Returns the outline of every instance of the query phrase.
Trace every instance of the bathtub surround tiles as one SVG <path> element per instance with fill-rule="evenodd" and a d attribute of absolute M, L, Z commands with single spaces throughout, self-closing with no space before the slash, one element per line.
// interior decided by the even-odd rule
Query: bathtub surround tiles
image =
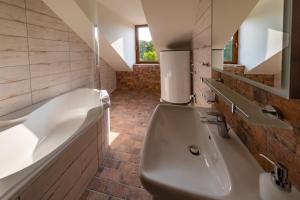
<path fill-rule="evenodd" d="M 18 7 L 25 8 L 25 4 L 24 0 L 0 0 L 0 2 L 6 3 L 11 5 L 18 6 Z"/>
<path fill-rule="evenodd" d="M 93 57 L 93 53 L 85 43 L 61 20 L 40 0 L 0 0 L 0 85 L 0 116 L 4 115 L 17 110 L 79 87 L 88 87 L 93 86 L 99 89 L 100 85 L 99 71 L 94 68 Z"/>
<path fill-rule="evenodd" d="M 102 58 L 100 61 L 100 75 L 101 89 L 107 90 L 110 94 L 111 93 L 116 90 L 117 86 L 116 73 L 111 66 L 109 66 Z"/>
<path fill-rule="evenodd" d="M 108 116 L 108 111 L 106 110 L 104 114 L 97 123 L 97 121 L 84 130 L 85 132 L 65 148 L 57 158 L 47 165 L 45 170 L 42 170 L 33 180 L 29 181 L 29 184 L 20 189 L 13 199 L 29 200 L 52 199 L 59 199 L 72 200 L 79 199 L 85 190 L 89 183 L 96 173 L 99 166 L 102 166 L 104 153 L 108 150 L 107 149 L 104 144 L 107 143 L 106 127 L 105 120 Z"/>
<path fill-rule="evenodd" d="M 133 71 L 123 72 L 117 72 L 117 88 L 124 89 L 135 89 L 142 90 L 140 89 L 152 91 L 157 93 L 160 94 L 160 69 L 159 64 L 141 64 L 139 65 L 134 65 L 133 67 Z"/>
<path fill-rule="evenodd" d="M 108 151 L 105 155 L 102 167 L 99 170 L 87 188 L 86 192 L 82 195 L 81 200 L 94 200 L 98 199 L 109 200 L 119 200 L 123 199 L 130 200 L 151 200 L 152 198 L 150 194 L 142 187 L 138 175 L 138 171 L 140 156 L 140 151 L 142 147 L 149 120 L 154 108 L 159 102 L 159 94 L 156 92 L 151 92 L 148 90 L 131 90 L 133 89 L 123 90 L 117 89 L 112 95 L 111 122 L 111 131 L 109 135 L 110 143 Z"/>
<path fill-rule="evenodd" d="M 207 86 L 200 80 L 203 78 L 211 78 L 211 68 L 203 65 L 203 63 L 209 63 L 211 66 L 211 33 L 212 29 L 211 25 L 212 21 L 211 17 L 212 15 L 212 4 L 211 0 L 200 0 L 198 7 L 198 11 L 195 26 L 193 34 L 193 40 L 192 42 L 193 46 L 193 50 L 194 76 L 194 93 L 196 96 L 197 101 L 196 105 L 204 107 L 211 107 L 206 102 L 203 97 L 205 94 L 205 92 L 209 90 Z"/>

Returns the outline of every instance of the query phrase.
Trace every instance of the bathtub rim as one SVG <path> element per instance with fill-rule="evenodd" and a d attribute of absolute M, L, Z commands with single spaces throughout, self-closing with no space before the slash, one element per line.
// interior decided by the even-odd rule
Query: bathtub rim
<path fill-rule="evenodd" d="M 11 175 L 0 180 L 0 192 L 0 199 L 12 199 L 16 198 L 23 192 L 24 192 L 27 186 L 34 182 L 35 178 L 42 174 L 49 167 L 55 162 L 59 155 L 81 136 L 86 133 L 88 129 L 89 129 L 96 124 L 108 109 L 108 107 L 101 103 L 100 106 L 97 106 L 89 110 L 86 117 L 84 121 L 81 125 L 74 133 L 71 137 L 60 146 L 49 154 L 35 163 Z M 54 98 L 56 98 L 69 93 L 65 93 Z M 7 186 L 3 190 L 1 187 L 3 186 Z M 71 91 L 72 92 L 78 90 L 78 89 Z M 50 101 L 50 100 L 45 103 Z"/>
<path fill-rule="evenodd" d="M 25 107 L 17 110 L 15 111 L 2 116 L 0 116 L 0 135 L 1 133 L 1 132 L 12 127 L 20 124 L 26 121 L 31 113 L 55 99 L 63 96 L 77 91 L 86 89 L 93 90 L 98 90 L 100 95 L 101 89 L 96 89 L 88 88 L 84 87 L 86 88 L 76 88 L 66 92 L 59 94 L 48 99 L 43 100 L 39 102 Z"/>

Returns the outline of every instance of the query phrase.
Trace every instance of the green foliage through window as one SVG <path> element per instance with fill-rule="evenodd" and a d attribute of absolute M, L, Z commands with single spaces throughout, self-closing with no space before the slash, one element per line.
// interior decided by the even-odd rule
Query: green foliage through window
<path fill-rule="evenodd" d="M 137 30 L 136 31 L 137 35 L 138 49 L 137 62 L 156 62 L 158 61 L 158 57 L 153 44 L 152 39 L 149 28 L 147 25 L 140 25 L 136 26 Z"/>
<path fill-rule="evenodd" d="M 224 62 L 232 62 L 233 60 L 233 39 L 231 39 L 227 44 L 225 47 L 224 52 Z"/>
<path fill-rule="evenodd" d="M 155 51 L 152 41 L 146 41 L 140 40 L 139 43 L 139 51 L 140 61 L 156 61 L 158 60 L 156 51 Z"/>

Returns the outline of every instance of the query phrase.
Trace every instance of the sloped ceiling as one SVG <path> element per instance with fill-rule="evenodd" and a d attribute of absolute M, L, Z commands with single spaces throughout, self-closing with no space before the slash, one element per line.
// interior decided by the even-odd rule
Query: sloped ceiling
<path fill-rule="evenodd" d="M 147 24 L 143 9 L 141 2 L 141 0 L 98 0 L 99 2 L 105 6 L 110 9 L 117 14 L 125 19 L 133 25 L 136 25 Z"/>
<path fill-rule="evenodd" d="M 190 0 L 186 1 L 182 0 L 141 0 L 145 15 L 149 25 L 154 44 L 158 51 L 166 49 L 175 49 L 190 48 L 191 44 L 192 34 L 194 29 L 199 0 Z M 212 41 L 213 49 L 223 49 L 230 38 L 233 35 L 255 6 L 259 0 L 213 0 L 213 14 Z"/>
<path fill-rule="evenodd" d="M 127 64 L 120 56 L 111 45 L 105 38 L 103 34 L 100 34 L 100 56 L 116 71 L 130 71 L 133 69 L 127 65 Z"/>
<path fill-rule="evenodd" d="M 98 17 L 97 17 L 97 5 L 95 0 L 43 0 L 47 5 L 50 8 L 75 32 L 76 32 L 81 39 L 86 42 L 91 49 L 95 49 L 94 40 L 94 24 L 97 24 Z M 117 71 L 128 71 L 132 69 L 121 57 L 115 50 L 107 41 L 103 34 L 100 34 L 100 56 L 110 65 Z"/>
<path fill-rule="evenodd" d="M 101 33 L 106 40 L 114 49 L 124 61 L 131 68 L 135 63 L 135 32 L 134 25 L 130 23 L 123 17 L 114 12 L 109 8 L 102 4 L 98 2 L 98 24 L 100 28 Z"/>
<path fill-rule="evenodd" d="M 146 18 L 147 20 L 155 47 L 158 52 L 162 50 L 171 49 L 191 49 L 191 44 L 192 36 L 195 24 L 197 11 L 199 0 L 141 0 Z"/>
<path fill-rule="evenodd" d="M 94 25 L 74 0 L 43 0 L 49 8 L 53 10 L 68 26 L 72 28 L 73 31 L 77 33 L 79 37 L 85 41 L 90 48 L 93 49 L 95 48 L 94 43 Z"/>
<path fill-rule="evenodd" d="M 260 0 L 213 0 L 213 26 L 212 31 L 213 29 L 212 49 L 224 49 L 225 45 L 234 34 L 238 30 L 240 26 L 258 2 Z"/>

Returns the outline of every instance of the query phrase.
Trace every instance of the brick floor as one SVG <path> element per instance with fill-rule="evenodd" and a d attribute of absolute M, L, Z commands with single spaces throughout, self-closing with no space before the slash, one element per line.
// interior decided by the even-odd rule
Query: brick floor
<path fill-rule="evenodd" d="M 117 90 L 112 94 L 111 123 L 111 134 L 115 136 L 115 140 L 112 141 L 104 160 L 103 165 L 90 183 L 87 189 L 80 199 L 83 200 L 119 200 L 123 199 L 130 200 L 151 200 L 152 198 L 150 194 L 142 187 L 138 175 L 138 171 L 140 156 L 140 151 L 143 145 L 144 138 L 149 120 L 154 108 L 159 102 L 159 96 L 152 92 L 132 90 Z"/>

